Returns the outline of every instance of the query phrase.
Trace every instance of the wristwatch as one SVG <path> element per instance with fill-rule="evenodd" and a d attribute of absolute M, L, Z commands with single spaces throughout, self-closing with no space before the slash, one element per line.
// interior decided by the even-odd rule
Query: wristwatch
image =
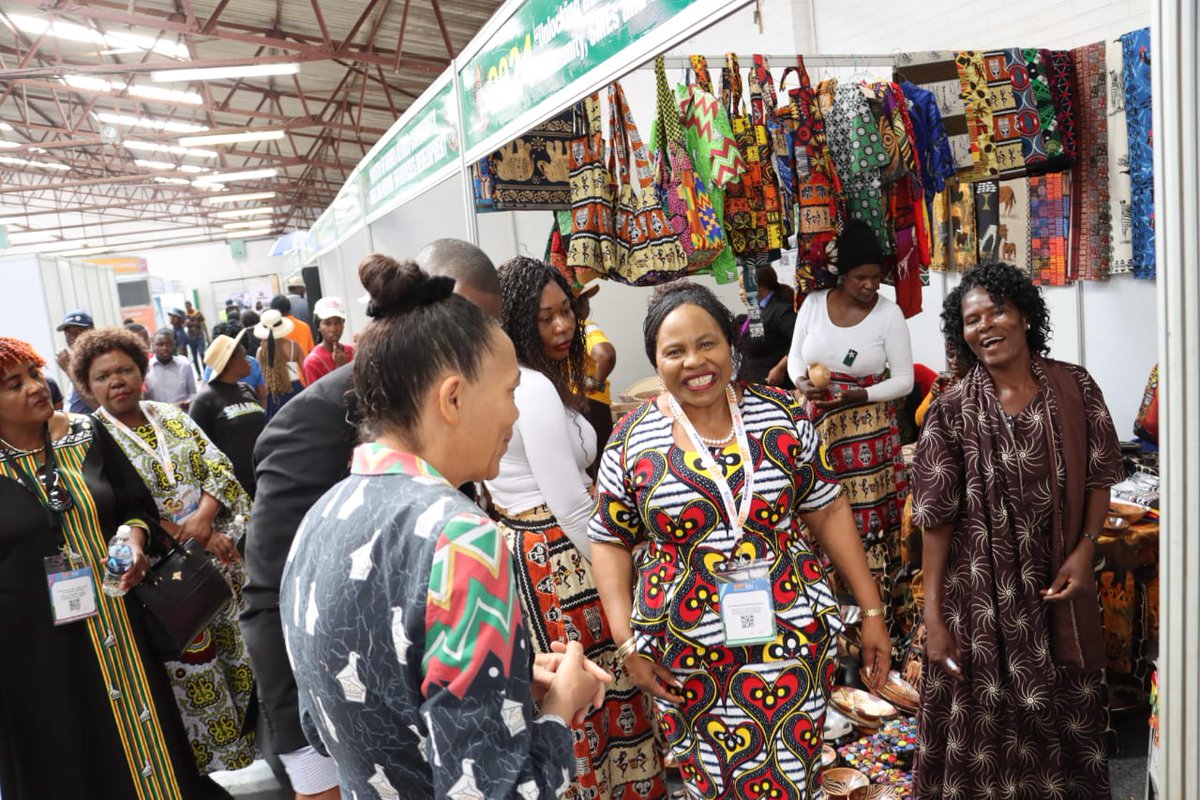
<path fill-rule="evenodd" d="M 1100 531 L 1082 531 L 1080 535 L 1084 538 L 1088 539 L 1094 543 L 1092 544 L 1097 544 L 1101 533 Z"/>

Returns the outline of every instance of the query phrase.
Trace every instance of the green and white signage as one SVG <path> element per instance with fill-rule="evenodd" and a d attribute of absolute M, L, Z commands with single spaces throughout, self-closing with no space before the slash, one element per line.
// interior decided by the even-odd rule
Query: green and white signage
<path fill-rule="evenodd" d="M 510 14 L 502 23 L 493 28 L 481 45 L 467 48 L 470 55 L 458 64 L 468 162 L 488 153 L 598 87 L 603 85 L 745 2 L 725 0 L 526 0 L 505 5 L 497 15 Z"/>

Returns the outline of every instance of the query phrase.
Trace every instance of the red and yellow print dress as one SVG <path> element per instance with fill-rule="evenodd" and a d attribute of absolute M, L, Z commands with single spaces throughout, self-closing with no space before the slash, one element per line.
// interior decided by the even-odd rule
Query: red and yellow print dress
<path fill-rule="evenodd" d="M 683 700 L 677 706 L 656 701 L 664 734 L 693 797 L 806 798 L 819 796 L 818 772 L 826 703 L 836 664 L 836 636 L 842 625 L 834 598 L 801 528 L 799 514 L 820 510 L 836 499 L 841 489 L 824 458 L 817 433 L 788 393 L 768 387 L 747 386 L 740 401 L 754 472 L 752 506 L 737 553 L 769 561 L 778 636 L 765 645 L 726 647 L 724 642 L 715 569 L 731 556 L 735 541 L 719 492 L 698 454 L 675 445 L 671 421 L 652 401 L 631 412 L 618 425 L 602 457 L 597 488 L 597 508 L 589 533 L 594 542 L 623 545 L 634 553 L 636 580 L 632 625 L 640 654 L 668 666 L 683 684 Z M 712 451 L 740 506 L 746 477 L 736 443 Z"/>

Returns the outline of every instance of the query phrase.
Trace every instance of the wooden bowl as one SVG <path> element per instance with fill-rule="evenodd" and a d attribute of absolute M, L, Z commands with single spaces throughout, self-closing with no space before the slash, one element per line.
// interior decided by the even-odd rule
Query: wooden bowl
<path fill-rule="evenodd" d="M 911 713 L 918 709 L 920 701 L 920 695 L 918 690 L 901 676 L 898 671 L 893 670 L 889 673 L 887 681 L 880 691 L 881 698 L 902 710 Z"/>
<path fill-rule="evenodd" d="M 897 788 L 891 785 L 885 784 L 872 784 L 862 796 L 863 800 L 899 800 L 901 795 Z"/>
<path fill-rule="evenodd" d="M 823 745 L 822 750 L 822 757 L 821 761 L 823 769 L 827 770 L 833 767 L 838 758 L 837 751 L 832 747 L 828 745 Z"/>
<path fill-rule="evenodd" d="M 1149 510 L 1147 507 L 1132 503 L 1115 500 L 1110 502 L 1109 515 L 1119 517 L 1131 524 L 1135 523 L 1142 519 Z"/>
<path fill-rule="evenodd" d="M 850 687 L 842 686 L 834 688 L 830 699 L 835 708 L 855 722 L 862 724 L 867 727 L 877 727 L 882 719 L 890 718 L 897 715 L 897 709 L 890 703 L 864 691 Z"/>
<path fill-rule="evenodd" d="M 1104 526 L 1106 530 L 1119 532 L 1127 530 L 1131 526 L 1131 522 L 1123 517 L 1115 515 L 1109 515 L 1106 519 Z"/>
<path fill-rule="evenodd" d="M 821 775 L 821 784 L 828 797 L 846 800 L 853 797 L 857 800 L 870 785 L 869 779 L 863 773 L 851 768 L 841 767 L 824 770 Z"/>

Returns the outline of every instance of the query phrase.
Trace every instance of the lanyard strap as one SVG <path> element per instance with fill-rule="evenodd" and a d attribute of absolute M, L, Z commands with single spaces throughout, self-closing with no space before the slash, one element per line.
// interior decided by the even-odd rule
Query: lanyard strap
<path fill-rule="evenodd" d="M 171 486 L 175 486 L 176 482 L 173 463 L 166 445 L 164 433 L 158 422 L 156 409 L 142 401 L 139 406 L 155 433 L 155 441 L 157 452 L 148 445 L 145 440 L 130 428 L 118 420 L 102 407 L 96 410 L 108 421 L 116 434 L 125 438 L 136 446 L 144 450 L 161 465 Z"/>
<path fill-rule="evenodd" d="M 67 492 L 66 488 L 61 485 L 62 478 L 58 473 L 55 455 L 48 424 L 45 427 L 45 443 L 44 448 L 45 462 L 42 473 L 46 476 L 46 483 L 40 487 L 35 471 L 32 476 L 16 458 L 11 458 L 8 453 L 0 450 L 0 460 L 14 473 L 17 478 L 47 512 L 51 529 L 56 535 L 62 530 L 62 513 L 68 506 L 57 509 L 50 497 L 50 490 L 58 486 L 59 491 Z"/>
<path fill-rule="evenodd" d="M 751 459 L 747 435 L 733 389 L 730 385 L 727 389 L 727 398 L 743 467 L 744 478 L 741 508 L 737 507 L 732 489 L 722 470 L 673 395 L 667 394 L 668 401 L 675 418 L 686 434 L 717 487 L 725 507 L 727 518 L 731 526 L 736 522 L 736 528 L 731 530 L 736 536 L 733 547 L 734 552 L 744 533 L 744 526 L 748 517 L 753 498 L 754 470 Z"/>

